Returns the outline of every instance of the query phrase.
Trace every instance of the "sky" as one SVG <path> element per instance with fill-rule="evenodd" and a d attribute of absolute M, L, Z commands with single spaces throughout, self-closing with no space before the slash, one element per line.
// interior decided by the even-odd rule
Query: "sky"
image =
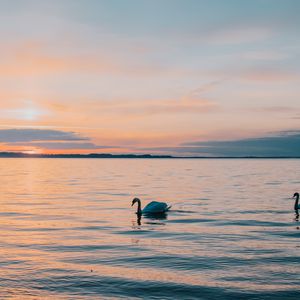
<path fill-rule="evenodd" d="M 144 153 L 189 156 L 300 156 L 300 0 L 73 0 L 0 0 L 0 142 L 0 151 L 20 151 L 28 153 Z"/>

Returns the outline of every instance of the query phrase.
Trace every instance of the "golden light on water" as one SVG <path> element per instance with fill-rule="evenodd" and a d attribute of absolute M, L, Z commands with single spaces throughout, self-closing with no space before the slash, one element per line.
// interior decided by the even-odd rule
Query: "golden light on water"
<path fill-rule="evenodd" d="M 286 261 L 287 256 L 297 257 L 294 241 L 299 232 L 293 214 L 293 203 L 286 200 L 287 194 L 297 189 L 297 180 L 300 166 L 298 160 L 192 160 L 58 159 L 2 159 L 0 161 L 0 175 L 2 179 L 1 198 L 1 257 L 5 258 L 5 263 L 2 267 L 2 294 L 9 293 L 19 297 L 27 293 L 42 297 L 69 295 L 76 291 L 79 298 L 85 294 L 100 295 L 104 292 L 113 293 L 110 288 L 127 297 L 132 296 L 131 286 L 145 296 L 142 285 L 168 291 L 170 286 L 179 286 L 182 291 L 207 289 L 221 295 L 227 289 L 237 292 L 242 289 L 244 293 L 277 293 L 279 289 L 289 292 L 295 288 L 294 281 L 286 282 L 285 275 L 288 271 L 289 278 L 298 278 L 299 267 Z M 156 200 L 170 203 L 173 207 L 165 218 L 159 218 L 143 216 L 139 225 L 131 201 L 134 196 L 140 196 L 143 206 L 150 201 Z M 276 282 L 267 279 L 270 272 L 276 277 Z M 285 183 L 278 181 L 278 177 L 286 179 Z"/>

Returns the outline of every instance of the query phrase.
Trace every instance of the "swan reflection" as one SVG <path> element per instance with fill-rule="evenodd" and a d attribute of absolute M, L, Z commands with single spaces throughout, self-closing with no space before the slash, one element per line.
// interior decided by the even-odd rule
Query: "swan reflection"
<path fill-rule="evenodd" d="M 299 222 L 299 211 L 297 208 L 295 211 L 295 219 L 293 219 L 297 222 Z M 299 230 L 299 226 L 297 226 L 296 229 Z"/>
<path fill-rule="evenodd" d="M 167 214 L 165 213 L 161 213 L 157 214 L 146 214 L 142 215 L 140 214 L 136 214 L 136 219 L 137 220 L 133 221 L 133 228 L 136 229 L 140 229 L 140 227 L 142 224 L 142 216 L 143 218 L 143 224 L 156 225 L 165 225 L 165 222 L 161 222 L 164 220 L 167 220 Z"/>

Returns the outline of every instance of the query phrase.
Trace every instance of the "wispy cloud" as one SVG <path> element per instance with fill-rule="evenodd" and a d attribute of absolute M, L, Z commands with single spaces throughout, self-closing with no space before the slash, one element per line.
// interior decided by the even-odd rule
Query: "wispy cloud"
<path fill-rule="evenodd" d="M 31 149 L 44 151 L 45 150 L 68 150 L 72 151 L 81 150 L 95 150 L 118 149 L 118 146 L 106 145 L 98 145 L 92 142 L 90 138 L 79 134 L 75 132 L 47 129 L 24 129 L 0 129 L 0 144 L 4 144 L 8 147 L 10 147 L 15 151 L 26 151 Z"/>
<path fill-rule="evenodd" d="M 7 51 L 0 53 L 6 60 L 0 60 L 0 76 L 5 77 L 36 77 L 40 76 L 45 77 L 59 75 L 70 75 L 75 74 L 80 75 L 85 74 L 97 76 L 101 75 L 118 76 L 126 75 L 132 77 L 144 77 L 164 75 L 165 76 L 176 77 L 187 73 L 189 70 L 174 66 L 167 67 L 158 62 L 139 59 L 130 52 L 124 60 L 124 53 L 112 51 L 103 51 L 100 46 L 95 54 L 92 50 L 86 52 L 70 53 L 70 49 L 62 47 L 61 52 L 50 52 L 48 48 L 51 46 L 38 40 L 35 41 L 29 40 L 18 44 L 13 44 Z M 77 47 L 75 43 L 74 47 Z"/>
<path fill-rule="evenodd" d="M 222 141 L 190 142 L 184 143 L 176 147 L 157 147 L 152 149 L 152 151 L 161 152 L 166 152 L 181 155 L 206 156 L 235 157 L 253 156 L 264 157 L 280 156 L 285 157 L 300 156 L 300 130 L 290 130 L 288 131 L 283 131 L 272 135 L 255 138 Z M 151 148 L 144 148 L 145 151 L 150 151 Z"/>
<path fill-rule="evenodd" d="M 206 112 L 214 110 L 217 106 L 215 102 L 204 99 L 198 99 L 196 100 L 188 98 L 177 100 L 166 100 L 159 101 L 157 100 L 147 102 L 149 103 L 142 102 L 144 103 L 138 102 L 130 102 L 126 104 L 121 105 L 115 109 L 123 113 L 131 115 L 140 115 L 143 117 L 146 115 L 162 114 L 187 113 L 193 113 Z"/>
<path fill-rule="evenodd" d="M 215 101 L 204 98 L 196 91 L 174 99 L 127 99 L 117 98 L 109 100 L 105 100 L 101 99 L 95 100 L 77 101 L 70 109 L 70 106 L 56 105 L 58 106 L 53 105 L 55 110 L 58 112 L 63 112 L 80 113 L 85 112 L 91 117 L 96 114 L 98 119 L 100 114 L 102 116 L 118 115 L 124 118 L 133 116 L 142 118 L 147 116 L 164 114 L 162 115 L 183 114 L 194 114 L 214 111 L 218 109 L 218 105 Z"/>
<path fill-rule="evenodd" d="M 0 129 L 0 142 L 3 143 L 31 142 L 34 141 L 85 141 L 90 140 L 90 138 L 82 136 L 74 132 L 69 132 L 56 130 L 36 129 Z"/>
<path fill-rule="evenodd" d="M 7 145 L 13 146 L 24 147 L 30 147 L 43 149 L 52 150 L 67 150 L 65 149 L 72 150 L 79 150 L 83 149 L 88 150 L 99 149 L 116 149 L 120 147 L 116 146 L 103 146 L 97 145 L 93 143 L 88 143 L 60 142 L 41 142 L 37 143 L 35 142 L 32 142 L 28 143 L 10 143 Z"/>
<path fill-rule="evenodd" d="M 266 106 L 264 107 L 259 107 L 251 109 L 251 110 L 255 112 L 270 113 L 281 113 L 294 112 L 298 110 L 298 108 L 289 106 Z"/>
<path fill-rule="evenodd" d="M 300 73 L 291 69 L 286 69 L 282 68 L 258 66 L 259 67 L 247 68 L 246 68 L 238 72 L 237 73 L 240 78 L 252 81 L 263 81 L 270 82 L 291 81 L 300 80 Z"/>

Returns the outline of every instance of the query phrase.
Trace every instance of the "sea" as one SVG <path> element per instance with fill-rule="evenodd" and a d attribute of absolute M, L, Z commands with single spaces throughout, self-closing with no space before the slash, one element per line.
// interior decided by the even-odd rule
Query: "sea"
<path fill-rule="evenodd" d="M 126 159 L 0 158 L 0 299 L 256 299 L 300 299 L 300 228 L 299 217 L 295 214 L 293 194 L 300 191 L 300 159 Z M 167 214 L 158 216 L 144 216 L 138 221 L 135 206 L 131 207 L 133 197 L 140 197 L 143 206 L 152 201 L 161 201 L 173 206 Z"/>

